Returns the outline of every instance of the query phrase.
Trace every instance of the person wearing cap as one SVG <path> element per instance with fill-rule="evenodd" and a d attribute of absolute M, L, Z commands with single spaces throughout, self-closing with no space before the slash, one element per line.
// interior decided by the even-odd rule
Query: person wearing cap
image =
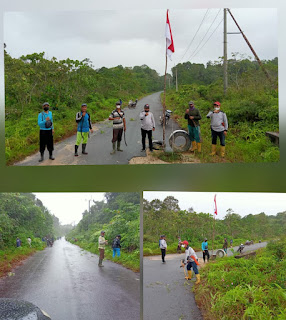
<path fill-rule="evenodd" d="M 54 129 L 52 112 L 48 110 L 50 106 L 48 102 L 44 102 L 42 106 L 43 110 L 38 116 L 38 124 L 40 128 L 40 136 L 39 140 L 40 144 L 40 152 L 41 158 L 40 156 L 39 162 L 42 162 L 44 159 L 44 153 L 46 146 L 49 152 L 49 159 L 54 160 L 53 154 L 54 146 L 53 139 Z"/>
<path fill-rule="evenodd" d="M 113 136 L 112 140 L 113 150 L 110 154 L 115 154 L 116 150 L 116 141 L 117 143 L 117 151 L 123 151 L 120 147 L 121 142 L 122 138 L 123 130 L 126 131 L 126 124 L 125 115 L 123 110 L 121 110 L 121 105 L 119 100 L 117 103 L 116 101 L 116 109 L 112 111 L 109 117 L 109 120 L 113 121 Z"/>
<path fill-rule="evenodd" d="M 221 148 L 221 157 L 225 157 L 225 138 L 227 134 L 228 126 L 228 122 L 226 114 L 220 110 L 220 106 L 221 106 L 220 102 L 216 101 L 214 104 L 214 110 L 209 112 L 206 117 L 211 119 L 211 123 L 212 145 L 212 151 L 210 155 L 213 156 L 216 154 L 216 149 L 217 139 L 219 136 Z"/>
<path fill-rule="evenodd" d="M 190 100 L 189 104 L 189 108 L 188 108 L 185 113 L 185 117 L 188 121 L 188 128 L 189 136 L 192 143 L 191 150 L 191 151 L 195 151 L 196 149 L 198 152 L 202 152 L 201 151 L 200 128 L 199 121 L 201 117 L 199 110 L 194 106 L 194 102 Z"/>
<path fill-rule="evenodd" d="M 209 263 L 209 258 L 208 245 L 207 239 L 206 237 L 202 243 L 203 259 L 205 264 L 205 260 L 207 256 L 207 260 Z"/>
<path fill-rule="evenodd" d="M 120 256 L 121 243 L 120 245 L 121 238 L 121 235 L 117 235 L 113 241 L 112 245 L 113 251 L 113 258 L 117 255 L 119 258 Z"/>
<path fill-rule="evenodd" d="M 192 276 L 192 273 L 191 268 L 192 268 L 196 276 L 197 280 L 195 284 L 201 283 L 200 282 L 200 275 L 198 270 L 197 265 L 199 265 L 198 260 L 198 258 L 194 250 L 189 245 L 188 241 L 184 240 L 182 243 L 185 248 L 185 262 L 187 265 L 187 269 L 188 275 L 186 278 L 185 276 L 186 280 L 191 280 Z"/>
<path fill-rule="evenodd" d="M 76 114 L 77 131 L 77 137 L 75 147 L 75 156 L 78 156 L 78 149 L 81 142 L 82 142 L 82 154 L 87 155 L 85 154 L 89 154 L 86 151 L 86 147 L 88 140 L 89 132 L 93 132 L 92 126 L 91 123 L 91 119 L 90 115 L 87 111 L 87 104 L 83 103 L 81 106 L 81 111 Z"/>
<path fill-rule="evenodd" d="M 140 113 L 141 126 L 142 146 L 142 150 L 140 151 L 145 151 L 145 147 L 146 135 L 148 136 L 149 144 L 149 148 L 151 152 L 153 151 L 152 136 L 152 131 L 155 131 L 155 122 L 154 117 L 152 112 L 150 112 L 150 108 L 149 104 L 145 104 L 144 109 L 145 110 Z"/>
<path fill-rule="evenodd" d="M 99 267 L 103 267 L 102 263 L 104 258 L 105 246 L 106 244 L 107 246 L 108 242 L 109 241 L 105 240 L 105 231 L 101 231 L 101 235 L 100 235 L 98 240 L 99 256 L 99 260 L 98 265 Z"/>
<path fill-rule="evenodd" d="M 160 246 L 162 259 L 162 263 L 163 263 L 167 262 L 165 260 L 166 251 L 167 247 L 166 239 L 165 235 L 162 235 L 162 239 L 160 241 Z"/>

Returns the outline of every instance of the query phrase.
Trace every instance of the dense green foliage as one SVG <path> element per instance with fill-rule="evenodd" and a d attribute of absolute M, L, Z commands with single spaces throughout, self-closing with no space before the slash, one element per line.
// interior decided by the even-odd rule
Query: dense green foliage
<path fill-rule="evenodd" d="M 163 201 L 156 199 L 149 202 L 144 199 L 143 205 L 144 215 L 144 255 L 158 254 L 160 251 L 158 244 L 160 235 L 165 234 L 168 245 L 168 253 L 176 252 L 178 241 L 178 236 L 180 236 L 182 241 L 185 240 L 189 241 L 192 247 L 197 250 L 201 251 L 201 244 L 205 237 L 208 238 L 209 248 L 212 249 L 212 244 L 213 222 L 214 224 L 213 214 L 207 213 L 195 213 L 191 207 L 189 210 L 181 210 L 178 204 L 178 200 L 171 196 L 167 196 Z M 269 216 L 264 213 L 254 215 L 252 214 L 242 217 L 229 208 L 226 215 L 222 220 L 216 218 L 215 225 L 215 234 L 214 249 L 222 248 L 224 238 L 233 239 L 235 246 L 247 240 L 252 240 L 254 241 L 272 239 L 282 236 L 285 232 L 286 228 L 286 212 L 277 213 L 277 216 Z"/>
<path fill-rule="evenodd" d="M 219 319 L 225 320 L 240 319 L 255 319 L 268 320 L 275 319 L 279 320 L 286 319 L 286 237 L 282 240 L 269 243 L 266 249 L 261 249 L 255 257 L 247 259 L 236 259 L 232 257 L 223 258 L 209 264 L 200 270 L 202 282 L 195 288 L 196 300 L 200 307 L 205 311 L 205 315 L 204 319 L 210 319 L 214 320 Z"/>
<path fill-rule="evenodd" d="M 41 106 L 43 102 L 48 101 L 52 108 L 55 126 L 55 140 L 57 141 L 75 132 L 76 128 L 75 115 L 82 103 L 87 103 L 91 118 L 93 122 L 106 119 L 115 106 L 115 102 L 121 98 L 126 107 L 130 98 L 134 100 L 146 94 L 161 90 L 163 86 L 163 78 L 154 70 L 145 65 L 126 68 L 119 66 L 110 69 L 103 67 L 95 71 L 90 60 L 86 58 L 82 61 L 68 59 L 64 60 L 50 59 L 45 58 L 45 53 L 35 53 L 13 59 L 5 50 L 5 78 L 6 156 L 8 163 L 18 160 L 38 149 L 38 132 L 37 119 L 38 113 L 42 111 Z"/>
<path fill-rule="evenodd" d="M 112 250 L 111 246 L 114 238 L 119 234 L 121 235 L 121 257 L 113 260 L 137 271 L 139 270 L 140 263 L 139 252 L 140 226 L 140 193 L 105 193 L 105 201 L 96 201 L 90 208 L 90 212 L 87 211 L 83 212 L 83 217 L 76 227 L 65 237 L 70 241 L 91 252 L 98 254 L 98 238 L 102 229 L 106 232 L 105 237 L 109 244 L 106 247 L 105 254 L 108 259 L 112 259 Z"/>
<path fill-rule="evenodd" d="M 278 92 L 277 88 L 278 70 L 278 58 L 263 62 L 272 79 L 272 83 L 269 82 L 262 70 L 258 67 L 257 63 L 248 59 L 234 59 L 229 61 L 228 73 L 229 77 L 229 87 L 225 96 L 223 92 L 222 62 L 210 63 L 205 66 L 188 62 L 178 65 L 178 73 L 179 89 L 177 93 L 175 89 L 167 90 L 166 102 L 167 108 L 172 110 L 174 116 L 183 129 L 187 129 L 187 121 L 183 118 L 190 100 L 194 101 L 202 116 L 200 123 L 202 142 L 202 154 L 198 156 L 202 162 L 215 162 L 222 161 L 220 157 L 213 157 L 209 156 L 211 145 L 210 120 L 206 118 L 207 113 L 212 110 L 214 101 L 221 101 L 221 110 L 225 112 L 228 118 L 229 128 L 226 140 L 226 157 L 223 161 L 236 162 L 272 162 L 279 161 L 279 148 L 271 143 L 265 135 L 265 131 L 279 131 L 278 110 Z M 173 76 L 176 71 L 173 67 Z"/>

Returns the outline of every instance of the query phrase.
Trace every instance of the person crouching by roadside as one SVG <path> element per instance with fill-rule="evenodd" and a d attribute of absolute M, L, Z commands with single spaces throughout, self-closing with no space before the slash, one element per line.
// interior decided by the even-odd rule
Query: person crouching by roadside
<path fill-rule="evenodd" d="M 142 150 L 140 151 L 145 151 L 146 134 L 148 136 L 149 144 L 149 148 L 151 152 L 153 151 L 152 136 L 152 131 L 155 131 L 155 122 L 153 114 L 149 110 L 151 109 L 150 108 L 149 104 L 145 104 L 144 109 L 145 110 L 140 113 L 141 126 L 142 146 Z"/>
<path fill-rule="evenodd" d="M 190 151 L 194 151 L 196 150 L 201 153 L 201 147 L 200 130 L 199 119 L 200 121 L 201 117 L 199 110 L 194 106 L 194 102 L 190 100 L 189 104 L 189 108 L 188 108 L 185 113 L 185 117 L 188 121 L 188 131 L 190 139 L 192 143 L 192 147 L 191 147 Z"/>
<path fill-rule="evenodd" d="M 216 154 L 216 149 L 217 139 L 219 136 L 221 148 L 221 157 L 225 157 L 225 138 L 227 134 L 228 126 L 228 122 L 226 114 L 220 110 L 220 106 L 222 105 L 218 101 L 214 103 L 214 110 L 209 112 L 206 117 L 211 119 L 211 124 L 212 146 L 212 151 L 210 155 L 213 156 Z"/>
<path fill-rule="evenodd" d="M 105 267 L 102 264 L 104 258 L 105 246 L 106 244 L 107 246 L 108 242 L 109 241 L 105 240 L 105 231 L 101 231 L 101 235 L 100 235 L 98 240 L 99 256 L 99 261 L 98 266 L 101 267 Z"/>
<path fill-rule="evenodd" d="M 121 235 L 117 235 L 113 241 L 112 247 L 113 249 L 113 258 L 117 255 L 119 258 L 120 256 L 121 245 L 120 243 L 121 239 Z"/>
<path fill-rule="evenodd" d="M 115 154 L 116 152 L 116 141 L 117 143 L 117 151 L 123 151 L 120 147 L 122 138 L 123 130 L 126 131 L 126 123 L 124 111 L 122 110 L 121 109 L 120 101 L 119 100 L 116 104 L 116 109 L 112 111 L 109 117 L 109 120 L 113 121 L 113 139 L 112 137 L 113 151 L 109 154 Z"/>
<path fill-rule="evenodd" d="M 167 247 L 166 239 L 165 235 L 162 235 L 162 239 L 160 241 L 160 246 L 162 259 L 162 263 L 163 263 L 167 262 L 165 260 L 166 251 Z"/>
<path fill-rule="evenodd" d="M 182 243 L 185 247 L 185 261 L 187 265 L 188 278 L 187 276 L 186 278 L 187 280 L 191 280 L 192 276 L 192 273 L 191 268 L 192 268 L 196 276 L 197 280 L 195 284 L 199 284 L 200 282 L 200 275 L 198 270 L 197 265 L 199 265 L 198 260 L 198 258 L 195 252 L 189 245 L 188 241 L 184 240 Z"/>
<path fill-rule="evenodd" d="M 40 156 L 39 162 L 42 162 L 44 159 L 44 153 L 46 146 L 49 152 L 49 159 L 54 160 L 53 154 L 54 146 L 53 139 L 54 129 L 52 112 L 50 111 L 49 110 L 50 106 L 48 102 L 44 102 L 42 106 L 43 110 L 38 116 L 38 124 L 40 128 L 40 139 L 39 137 L 40 145 L 40 152 L 41 158 Z"/>
<path fill-rule="evenodd" d="M 88 141 L 89 131 L 92 133 L 93 131 L 91 123 L 91 119 L 90 115 L 87 111 L 87 103 L 86 105 L 85 103 L 81 105 L 81 111 L 76 113 L 76 121 L 78 125 L 77 128 L 77 137 L 75 147 L 75 156 L 78 156 L 78 149 L 81 142 L 82 142 L 82 154 L 86 155 L 88 154 L 86 151 L 86 146 Z"/>

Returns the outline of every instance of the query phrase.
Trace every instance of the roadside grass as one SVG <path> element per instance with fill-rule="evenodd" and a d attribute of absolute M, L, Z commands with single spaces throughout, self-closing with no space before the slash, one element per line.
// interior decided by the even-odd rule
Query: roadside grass
<path fill-rule="evenodd" d="M 40 249 L 38 248 L 20 247 L 18 248 L 8 248 L 4 250 L 0 250 L 0 278 L 7 275 L 14 268 L 19 265 L 28 257 L 33 254 L 38 250 L 42 250 L 44 247 Z"/>
<path fill-rule="evenodd" d="M 234 257 L 227 257 L 210 263 L 200 270 L 201 276 L 201 284 L 195 287 L 195 298 L 198 305 L 203 312 L 205 320 L 211 320 L 221 319 L 225 320 L 238 319 L 259 319 L 264 320 L 277 319 L 281 320 L 286 318 L 286 262 L 285 258 L 286 246 L 286 238 L 279 241 L 270 242 L 266 248 L 257 250 L 257 255 L 248 259 L 237 259 Z"/>
<path fill-rule="evenodd" d="M 105 252 L 105 258 L 118 264 L 120 264 L 129 269 L 130 269 L 135 272 L 140 272 L 140 251 L 136 250 L 132 252 L 127 252 L 121 249 L 121 253 L 120 257 L 117 257 L 117 255 L 114 259 L 112 256 L 113 250 L 108 247 L 106 247 Z M 88 251 L 97 255 L 99 255 L 99 251 L 97 246 L 93 243 L 83 241 L 79 241 L 75 242 L 73 241 L 69 241 L 72 243 L 87 251 Z"/>

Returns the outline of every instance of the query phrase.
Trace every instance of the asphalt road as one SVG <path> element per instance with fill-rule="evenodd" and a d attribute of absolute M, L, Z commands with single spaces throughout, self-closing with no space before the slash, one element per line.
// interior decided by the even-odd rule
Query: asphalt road
<path fill-rule="evenodd" d="M 161 256 L 145 257 L 143 263 L 143 314 L 144 320 L 162 319 L 167 320 L 202 320 L 203 318 L 196 304 L 193 292 L 191 290 L 196 279 L 193 273 L 193 280 L 189 281 L 184 279 L 184 270 L 180 266 L 180 262 L 185 256 L 185 253 L 180 254 L 166 254 L 166 262 L 164 265 L 161 261 Z M 264 247 L 268 243 L 264 242 L 244 247 L 244 252 L 255 250 Z M 196 252 L 199 259 L 202 258 L 202 252 Z M 228 249 L 228 255 L 231 256 L 232 252 Z M 234 247 L 235 253 L 238 247 Z M 212 253 L 210 249 L 210 254 Z"/>
<path fill-rule="evenodd" d="M 117 264 L 104 260 L 104 268 L 98 268 L 98 257 L 62 239 L 55 242 L 53 247 L 37 253 L 26 260 L 24 264 L 14 270 L 14 276 L 4 278 L 0 280 L 0 297 L 23 299 L 33 303 L 45 311 L 51 316 L 52 320 L 92 320 L 103 319 L 107 320 L 120 319 L 128 319 L 133 320 L 140 319 L 140 275 Z"/>
<path fill-rule="evenodd" d="M 161 124 L 160 126 L 159 118 L 162 113 L 162 106 L 160 100 L 160 96 L 161 92 L 157 92 L 138 101 L 136 108 L 132 109 L 126 108 L 124 110 L 127 124 L 126 137 L 127 147 L 122 140 L 121 147 L 125 152 L 117 152 L 113 155 L 109 155 L 112 150 L 112 121 L 107 120 L 94 124 L 94 132 L 90 137 L 87 146 L 88 155 L 82 155 L 80 145 L 78 158 L 74 156 L 74 146 L 76 139 L 76 135 L 66 139 L 56 144 L 54 154 L 56 160 L 49 160 L 47 150 L 45 153 L 45 159 L 42 163 L 38 163 L 39 153 L 33 155 L 28 157 L 22 161 L 15 164 L 20 166 L 57 165 L 91 165 L 122 164 L 128 164 L 130 159 L 134 157 L 139 157 L 146 156 L 146 152 L 141 152 L 142 147 L 141 140 L 141 125 L 139 117 L 140 112 L 143 110 L 146 103 L 150 104 L 150 111 L 153 112 L 156 124 L 156 129 L 153 135 L 153 140 L 162 140 L 163 132 Z M 180 128 L 172 119 L 166 127 L 166 150 L 171 150 L 168 140 L 171 133 L 175 130 Z M 115 106 L 110 108 L 111 112 Z M 55 122 L 55 131 L 57 126 Z M 146 146 L 149 146 L 147 141 Z"/>

